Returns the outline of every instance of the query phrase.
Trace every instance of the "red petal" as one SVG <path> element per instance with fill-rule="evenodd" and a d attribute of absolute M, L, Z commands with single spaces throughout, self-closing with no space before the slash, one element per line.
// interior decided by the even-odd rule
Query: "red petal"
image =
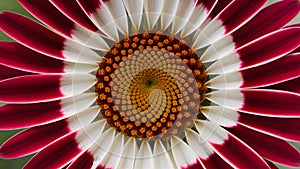
<path fill-rule="evenodd" d="M 63 51 L 65 39 L 51 31 L 39 24 L 21 15 L 9 12 L 2 12 L 0 15 L 0 29 L 12 38 L 30 48 L 32 48 L 42 53 L 56 57 L 62 59 L 64 58 L 62 51 Z"/>
<path fill-rule="evenodd" d="M 30 75 L 28 76 L 22 76 L 2 81 L 0 81 L 0 99 L 2 102 L 23 103 L 42 101 L 49 100 L 58 99 L 63 97 L 63 93 L 60 90 L 60 83 L 61 75 Z"/>
<path fill-rule="evenodd" d="M 1 64 L 18 69 L 26 71 L 34 72 L 39 73 L 63 73 L 64 67 L 64 65 L 62 61 L 44 55 L 36 52 L 25 47 L 17 43 L 13 42 L 0 42 L 0 64 Z"/>
<path fill-rule="evenodd" d="M 287 142 L 277 138 L 261 133 L 255 131 L 240 125 L 234 127 L 229 129 L 230 132 L 242 140 L 257 152 L 263 157 L 272 161 L 285 165 L 293 167 L 297 167 L 300 166 L 300 154 L 297 149 L 292 146 L 288 143 Z"/>
<path fill-rule="evenodd" d="M 19 133 L 12 137 L 3 144 L 0 149 L 0 154 L 1 158 L 17 158 L 25 156 L 31 154 L 40 150 L 55 140 L 69 133 L 70 131 L 68 127 L 68 123 L 64 120 L 62 120 L 57 122 L 41 126 L 31 128 Z"/>

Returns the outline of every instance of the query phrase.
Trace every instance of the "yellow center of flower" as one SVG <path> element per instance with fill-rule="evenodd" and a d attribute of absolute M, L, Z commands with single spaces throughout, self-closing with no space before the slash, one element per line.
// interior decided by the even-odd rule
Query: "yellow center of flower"
<path fill-rule="evenodd" d="M 153 139 L 167 139 L 172 135 L 181 133 L 185 128 L 193 126 L 193 122 L 199 113 L 199 107 L 206 89 L 203 84 L 207 77 L 207 75 L 203 73 L 205 68 L 194 51 L 186 45 L 184 41 L 175 39 L 175 38 L 157 33 L 146 33 L 134 35 L 124 39 L 113 46 L 109 52 L 104 56 L 103 61 L 99 64 L 99 68 L 97 72 L 97 78 L 96 91 L 98 95 L 97 103 L 101 110 L 102 115 L 106 118 L 108 124 L 126 135 L 138 138 Z"/>

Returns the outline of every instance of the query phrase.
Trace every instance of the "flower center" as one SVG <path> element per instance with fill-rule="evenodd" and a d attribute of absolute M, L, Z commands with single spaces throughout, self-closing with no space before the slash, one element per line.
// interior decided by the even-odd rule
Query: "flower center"
<path fill-rule="evenodd" d="M 106 118 L 108 124 L 113 127 L 118 131 L 132 137 L 150 139 L 167 139 L 172 135 L 182 133 L 186 127 L 193 127 L 193 122 L 199 113 L 200 104 L 207 89 L 202 85 L 208 76 L 203 73 L 205 68 L 203 63 L 199 60 L 196 52 L 187 46 L 183 40 L 179 40 L 159 33 L 146 33 L 139 34 L 128 37 L 115 44 L 108 53 L 104 56 L 103 61 L 99 64 L 99 68 L 97 72 L 97 78 L 96 91 L 98 95 L 97 103 L 101 110 L 102 115 Z"/>

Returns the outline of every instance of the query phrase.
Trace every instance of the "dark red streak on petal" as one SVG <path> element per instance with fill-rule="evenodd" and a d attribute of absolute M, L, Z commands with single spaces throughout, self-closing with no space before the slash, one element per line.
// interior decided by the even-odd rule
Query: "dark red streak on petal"
<path fill-rule="evenodd" d="M 30 104 L 8 104 L 0 107 L 0 129 L 3 130 L 19 129 L 20 128 L 30 127 L 43 124 L 49 122 L 53 121 L 60 118 L 64 115 L 61 109 L 60 101 L 53 101 L 51 102 L 40 103 Z"/>
<path fill-rule="evenodd" d="M 36 50 L 42 53 L 55 57 L 63 59 L 64 58 L 63 53 L 65 39 L 53 32 L 39 24 L 21 15 L 9 12 L 2 12 L 0 15 L 0 29 L 15 40 L 28 47 Z"/>
<path fill-rule="evenodd" d="M 15 77 L 27 75 L 32 75 L 32 73 L 26 72 L 12 68 L 4 66 L 0 64 L 0 81 L 3 80 Z"/>
<path fill-rule="evenodd" d="M 37 73 L 63 73 L 64 71 L 64 65 L 63 61 L 46 56 L 42 54 L 38 53 L 19 44 L 15 42 L 0 42 L 0 64 L 1 64 L 18 69 Z"/>
<path fill-rule="evenodd" d="M 13 78 L 6 80 L 0 82 L 0 100 L 3 102 L 21 103 L 25 103 L 41 101 L 49 100 L 58 99 L 63 97 L 63 94 L 60 89 L 60 83 L 61 75 L 30 75 L 28 76 L 24 76 Z"/>
<path fill-rule="evenodd" d="M 41 126 L 30 128 L 19 133 L 12 137 L 3 144 L 0 149 L 0 157 L 3 158 L 17 158 L 25 156 L 33 153 L 38 151 L 57 139 L 69 133 L 70 129 L 68 128 L 68 124 L 66 120 L 62 120 L 57 122 Z"/>
<path fill-rule="evenodd" d="M 267 164 L 268 164 L 271 169 L 279 169 L 275 164 L 267 160 L 265 160 Z"/>
<path fill-rule="evenodd" d="M 218 15 L 222 10 L 225 10 L 223 9 L 227 7 L 226 6 L 230 4 L 233 0 L 219 0 L 216 5 L 213 9 L 213 10 L 209 16 L 211 19 Z"/>
<path fill-rule="evenodd" d="M 288 91 L 300 94 L 300 77 L 284 82 L 274 85 L 265 87 L 265 88 L 272 89 L 281 90 Z"/>

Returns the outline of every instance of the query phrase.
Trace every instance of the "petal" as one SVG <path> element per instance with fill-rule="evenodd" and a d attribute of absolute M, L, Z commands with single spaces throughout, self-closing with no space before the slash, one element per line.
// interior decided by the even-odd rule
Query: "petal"
<path fill-rule="evenodd" d="M 30 104 L 8 104 L 0 107 L 0 129 L 9 130 L 35 126 L 45 124 L 65 118 L 69 117 L 72 115 L 87 109 L 95 102 L 96 98 L 94 93 L 85 93 L 74 97 L 68 98 L 58 101 Z"/>
<path fill-rule="evenodd" d="M 231 3 L 232 3 L 232 0 L 224 0 L 220 1 L 218 0 L 216 5 L 213 9 L 210 15 L 210 18 L 214 18 L 223 10 Z"/>
<path fill-rule="evenodd" d="M 163 8 L 163 0 L 145 0 L 144 5 L 146 18 L 147 18 L 148 25 L 148 29 L 153 29 L 153 28 L 156 24 L 160 16 L 162 8 Z"/>
<path fill-rule="evenodd" d="M 269 86 L 265 88 L 280 90 L 288 91 L 293 92 L 299 94 L 300 94 L 300 87 L 299 89 L 300 83 L 300 77 L 284 82 L 270 86 Z"/>
<path fill-rule="evenodd" d="M 110 127 L 96 140 L 94 144 L 89 150 L 93 155 L 94 156 L 94 160 L 93 167 L 91 168 L 96 168 L 97 166 L 101 166 L 105 165 L 101 162 L 104 160 L 105 156 L 107 156 L 110 151 L 112 145 L 114 141 L 116 131 L 115 129 Z"/>
<path fill-rule="evenodd" d="M 194 131 L 190 129 L 189 128 L 186 132 L 186 137 L 189 145 L 196 154 L 201 161 L 205 167 L 205 168 L 214 169 L 223 168 L 221 169 L 233 168 L 223 160 L 216 154 L 208 143 L 208 142 L 203 139 L 199 134 Z"/>
<path fill-rule="evenodd" d="M 196 155 L 192 150 L 184 141 L 179 138 L 175 136 L 172 136 L 170 141 L 172 149 L 171 149 L 173 156 L 173 157 L 178 168 L 185 169 L 190 169 L 203 168 L 196 156 Z"/>
<path fill-rule="evenodd" d="M 114 19 L 114 22 L 117 26 L 120 32 L 127 36 L 129 35 L 129 28 L 126 10 L 124 4 L 122 0 L 108 0 L 110 1 L 105 1 L 105 4 Z"/>
<path fill-rule="evenodd" d="M 128 13 L 129 17 L 132 22 L 134 29 L 134 31 L 138 31 L 141 25 L 143 13 L 143 6 L 144 0 L 134 1 L 136 0 L 123 0 L 123 2 Z"/>
<path fill-rule="evenodd" d="M 154 164 L 152 151 L 150 145 L 147 141 L 143 141 L 139 149 L 136 160 L 135 161 L 135 165 L 134 169 L 149 168 L 154 168 Z"/>
<path fill-rule="evenodd" d="M 288 29 L 283 29 L 272 33 L 262 37 L 250 43 L 239 49 L 236 53 L 232 53 L 223 58 L 220 59 L 211 65 L 206 71 L 210 74 L 217 74 L 226 73 L 238 70 L 261 65 L 282 57 L 295 49 L 300 45 L 300 28 L 286 28 Z"/>
<path fill-rule="evenodd" d="M 280 164 L 289 166 L 294 167 L 299 167 L 300 165 L 300 154 L 296 148 L 292 146 L 288 143 L 287 142 L 277 138 L 260 133 L 240 125 L 228 129 L 229 131 L 240 139 L 244 141 L 245 143 L 251 147 L 263 157 L 270 160 Z"/>
<path fill-rule="evenodd" d="M 62 167 L 68 163 L 77 156 L 82 153 L 90 147 L 101 133 L 104 126 L 103 121 L 99 121 L 92 124 L 84 128 L 78 132 L 75 132 L 64 137 L 54 142 L 45 148 L 33 157 L 24 167 L 24 169 L 39 168 L 58 168 Z"/>
<path fill-rule="evenodd" d="M 133 137 L 129 138 L 124 147 L 122 155 L 119 163 L 116 168 L 117 169 L 123 169 L 124 167 L 125 166 L 129 168 L 133 168 L 134 166 L 135 158 L 138 152 L 138 146 L 137 146 L 135 138 L 131 138 Z"/>
<path fill-rule="evenodd" d="M 124 135 L 120 133 L 119 134 L 118 133 L 114 139 L 113 143 L 107 155 L 101 163 L 106 168 L 116 168 L 121 158 L 122 153 L 124 148 Z"/>
<path fill-rule="evenodd" d="M 23 76 L 10 79 L 6 80 L 0 82 L 0 86 L 1 90 L 0 95 L 1 101 L 11 103 L 28 103 L 41 102 L 55 100 L 72 96 L 80 94 L 87 90 L 94 85 L 95 81 L 95 77 L 89 74 L 61 74 L 59 75 L 35 75 Z"/>
<path fill-rule="evenodd" d="M 300 76 L 299 71 L 300 73 L 300 54 L 289 55 L 285 56 L 267 64 L 260 66 L 248 69 L 242 70 L 238 72 L 234 72 L 223 74 L 216 77 L 207 82 L 207 87 L 215 89 L 229 89 L 246 88 L 250 88 L 261 87 L 270 85 L 290 80 Z"/>
<path fill-rule="evenodd" d="M 230 90 L 218 91 L 212 92 L 208 94 L 208 99 L 215 103 L 230 109 L 249 113 L 254 114 L 267 116 L 288 117 L 299 117 L 299 113 L 300 107 L 299 103 L 300 101 L 300 96 L 294 93 L 282 91 L 273 90 L 253 89 L 244 89 L 240 90 Z"/>
<path fill-rule="evenodd" d="M 92 154 L 88 151 L 85 151 L 84 153 L 79 156 L 81 157 L 79 157 L 66 168 L 68 169 L 91 169 L 91 167 L 93 164 L 94 158 Z"/>
<path fill-rule="evenodd" d="M 76 1 L 67 1 L 55 0 L 50 0 L 50 2 L 56 6 L 61 12 L 67 16 L 73 21 L 90 30 L 97 33 L 98 29 L 90 20 L 85 14 L 81 8 Z"/>
<path fill-rule="evenodd" d="M 253 150 L 247 145 L 243 142 L 222 128 L 217 125 L 207 121 L 203 121 L 197 120 L 195 123 L 197 129 L 200 134 L 202 135 L 203 139 L 208 141 L 209 143 L 213 148 L 225 161 L 234 166 L 237 168 L 246 168 L 250 166 L 254 168 L 269 168 L 268 166 L 262 158 Z"/>
<path fill-rule="evenodd" d="M 200 110 L 209 120 L 216 124 L 221 125 L 219 126 L 231 127 L 236 125 L 239 118 L 239 114 L 237 111 L 233 110 L 227 109 L 221 106 L 202 106 Z"/>
<path fill-rule="evenodd" d="M 15 40 L 24 45 L 39 52 L 44 54 L 58 59 L 65 60 L 73 62 L 88 63 L 94 63 L 100 60 L 100 56 L 86 46 L 81 45 L 74 41 L 69 39 L 66 39 L 53 32 L 41 25 L 23 16 L 14 13 L 8 12 L 2 12 L 0 15 L 0 29 Z M 21 27 L 23 29 L 17 29 Z"/>
<path fill-rule="evenodd" d="M 0 81 L 5 80 L 11 78 L 27 75 L 31 75 L 33 73 L 26 72 L 9 67 L 5 66 L 4 66 L 0 64 Z"/>
<path fill-rule="evenodd" d="M 294 17 L 296 17 L 300 10 L 300 5 L 297 1 L 291 0 L 283 0 L 285 1 L 280 1 L 271 5 L 267 7 L 261 11 L 252 19 L 242 27 L 236 31 L 231 34 L 237 47 L 240 47 L 247 43 L 248 43 L 257 38 L 271 32 L 283 27 L 284 26 L 290 22 Z"/>
<path fill-rule="evenodd" d="M 172 23 L 172 27 L 171 34 L 174 35 L 175 35 L 180 32 L 188 21 L 193 12 L 197 2 L 197 0 L 183 0 L 185 1 L 180 0 L 178 6 L 181 8 L 177 8 L 177 10 L 174 19 Z"/>
<path fill-rule="evenodd" d="M 193 12 L 188 21 L 182 30 L 181 35 L 181 37 L 186 37 L 197 29 L 199 28 L 199 27 L 205 20 L 209 15 L 213 9 L 217 2 L 217 0 L 208 0 L 202 1 L 204 0 L 198 0 L 195 8 L 193 11 Z"/>
<path fill-rule="evenodd" d="M 231 34 L 214 43 L 210 46 L 208 48 L 205 52 L 201 57 L 203 61 L 208 62 L 216 60 L 223 57 L 232 52 L 236 51 L 237 49 L 261 36 L 281 28 L 292 20 L 299 12 L 300 8 L 300 4 L 296 1 L 290 0 L 280 1 L 269 6 L 263 9 L 252 19 L 243 26 Z M 259 27 L 256 25 L 260 25 Z"/>
<path fill-rule="evenodd" d="M 1 146 L 0 150 L 1 158 L 17 158 L 31 154 L 40 150 L 45 147 L 52 142 L 56 140 L 65 135 L 78 130 L 92 122 L 93 119 L 95 118 L 99 111 L 99 108 L 98 110 L 94 108 L 89 109 L 71 117 L 69 119 L 65 119 L 52 123 L 27 129 L 17 134 L 8 140 Z"/>
<path fill-rule="evenodd" d="M 64 64 L 62 60 L 55 59 L 36 52 L 25 47 L 17 43 L 13 42 L 0 42 L 0 64 L 4 65 L 21 70 L 33 72 L 38 73 L 63 73 L 64 71 Z"/>
<path fill-rule="evenodd" d="M 272 136 L 287 140 L 295 141 L 299 142 L 300 140 L 300 129 L 299 125 L 300 121 L 300 118 L 285 118 L 267 117 L 259 116 L 243 113 L 239 113 L 239 118 L 238 123 L 239 123 L 246 126 L 251 128 L 252 129 L 259 131 L 266 134 L 272 135 Z"/>
<path fill-rule="evenodd" d="M 156 140 L 154 144 L 153 157 L 155 159 L 153 159 L 155 167 L 156 168 L 158 169 L 163 168 L 174 168 L 173 163 L 169 155 L 169 154 L 165 148 L 163 144 L 160 140 Z"/>
<path fill-rule="evenodd" d="M 195 43 L 193 44 L 193 48 L 198 49 L 206 46 L 220 39 L 226 35 L 232 32 L 243 25 L 244 24 L 256 14 L 263 6 L 267 1 L 265 0 L 260 1 L 242 0 L 236 0 L 231 3 L 223 10 L 218 14 L 216 18 L 209 23 L 203 30 L 195 40 Z"/>
<path fill-rule="evenodd" d="M 179 0 L 163 0 L 163 6 L 161 14 L 161 28 L 162 30 L 166 30 L 170 24 L 171 24 L 173 20 L 179 4 Z"/>
<path fill-rule="evenodd" d="M 105 1 L 95 0 L 85 1 L 87 0 L 79 0 L 77 1 L 88 16 L 98 28 L 98 29 L 102 31 L 106 36 L 115 41 L 119 41 L 119 37 L 116 25 L 109 10 L 108 9 L 105 4 Z"/>

